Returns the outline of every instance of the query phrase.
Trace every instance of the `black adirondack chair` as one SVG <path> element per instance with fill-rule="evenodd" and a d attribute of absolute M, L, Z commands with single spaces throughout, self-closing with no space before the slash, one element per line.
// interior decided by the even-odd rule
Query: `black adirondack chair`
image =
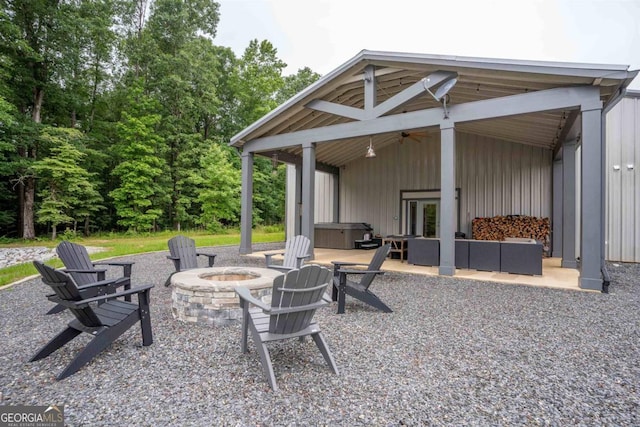
<path fill-rule="evenodd" d="M 84 347 L 57 377 L 58 381 L 75 373 L 106 348 L 133 325 L 140 321 L 142 333 L 143 346 L 149 346 L 153 343 L 149 305 L 149 299 L 150 289 L 155 285 L 146 285 L 119 292 L 111 293 L 89 298 L 84 297 L 72 276 L 61 270 L 57 270 L 38 261 L 33 261 L 34 265 L 42 277 L 42 281 L 53 289 L 55 294 L 49 296 L 50 300 L 65 306 L 75 317 L 66 328 L 45 345 L 31 358 L 30 362 L 45 358 L 84 332 L 93 336 L 92 340 Z M 119 297 L 133 295 L 137 295 L 137 304 L 119 299 Z M 97 305 L 98 301 L 103 304 Z"/>
<path fill-rule="evenodd" d="M 78 286 L 104 281 L 106 276 L 106 268 L 96 266 L 118 266 L 123 268 L 122 280 L 118 280 L 118 286 L 123 286 L 126 291 L 131 288 L 131 280 L 130 280 L 133 262 L 127 261 L 113 261 L 95 262 L 91 261 L 88 252 L 84 246 L 67 241 L 62 241 L 56 248 L 56 253 L 65 266 L 65 271 L 71 274 Z M 65 309 L 63 305 L 58 304 L 50 310 L 47 314 L 52 314 L 57 313 Z M 88 289 L 86 297 L 97 296 L 99 294 L 90 295 Z M 125 300 L 131 301 L 130 295 L 126 295 Z"/>
<path fill-rule="evenodd" d="M 168 241 L 168 246 L 170 254 L 167 258 L 173 261 L 174 265 L 176 271 L 169 276 L 164 284 L 169 287 L 171 278 L 175 273 L 191 269 L 198 268 L 198 256 L 206 256 L 208 259 L 208 266 L 211 267 L 214 265 L 216 254 L 205 253 L 197 250 L 194 240 L 182 235 L 179 235 L 172 238 Z"/>
<path fill-rule="evenodd" d="M 337 366 L 317 324 L 312 320 L 316 310 L 328 304 L 330 299 L 324 294 L 331 281 L 331 270 L 317 265 L 306 265 L 299 269 L 294 269 L 274 279 L 271 304 L 267 304 L 252 296 L 249 289 L 241 287 L 235 289 L 240 299 L 240 305 L 243 311 L 241 346 L 243 353 L 247 353 L 247 338 L 249 329 L 259 354 L 263 370 L 273 391 L 278 389 L 269 352 L 266 343 L 277 340 L 282 340 L 292 338 L 298 338 L 302 341 L 304 337 L 310 335 L 319 349 L 328 365 L 334 373 L 338 374 Z M 254 308 L 249 307 L 254 304 Z"/>
<path fill-rule="evenodd" d="M 390 245 L 386 244 L 378 248 L 369 264 L 336 261 L 332 261 L 334 268 L 333 287 L 332 296 L 334 301 L 338 300 L 338 314 L 343 314 L 345 310 L 345 303 L 346 295 L 349 295 L 362 301 L 384 312 L 392 312 L 392 310 L 373 293 L 369 288 L 376 276 L 385 273 L 379 269 L 388 255 L 390 250 Z M 348 280 L 347 275 L 361 275 L 362 277 L 359 282 Z M 349 269 L 344 267 L 357 266 L 367 266 L 367 270 Z"/>
<path fill-rule="evenodd" d="M 309 258 L 310 240 L 305 236 L 301 235 L 297 235 L 292 238 L 288 239 L 286 243 L 285 250 L 280 252 L 271 252 L 265 254 L 266 267 L 284 272 L 294 269 L 298 269 L 302 267 L 304 259 Z M 272 257 L 276 255 L 284 255 L 283 262 L 281 265 L 274 264 Z"/>

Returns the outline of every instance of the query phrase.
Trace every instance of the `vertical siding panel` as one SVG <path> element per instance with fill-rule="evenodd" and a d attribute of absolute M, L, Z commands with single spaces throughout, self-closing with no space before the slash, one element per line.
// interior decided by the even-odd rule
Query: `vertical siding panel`
<path fill-rule="evenodd" d="M 513 174 L 512 170 L 513 166 L 512 160 L 514 145 L 512 144 L 508 144 L 503 149 L 501 158 L 502 187 L 503 201 L 501 209 L 502 212 L 506 212 L 511 210 L 512 202 L 512 198 L 511 187 L 513 183 Z"/>
<path fill-rule="evenodd" d="M 621 261 L 633 261 L 634 255 L 634 235 L 633 231 L 635 222 L 634 179 L 635 166 L 634 157 L 634 118 L 633 103 L 626 103 L 622 105 L 621 112 L 622 132 L 620 141 L 621 145 L 621 164 L 621 202 L 620 206 L 621 220 Z M 634 169 L 628 169 L 628 165 L 634 165 Z"/>
<path fill-rule="evenodd" d="M 640 262 L 640 179 L 640 98 L 634 98 L 630 100 L 632 105 L 634 118 L 632 122 L 633 124 L 632 132 L 635 149 L 633 162 L 634 166 L 634 200 L 635 198 L 633 233 L 635 236 L 633 248 L 634 248 L 634 254 L 633 258 L 634 262 Z"/>
<path fill-rule="evenodd" d="M 621 115 L 620 110 L 623 106 L 624 100 L 607 115 L 606 135 L 607 153 L 607 168 L 606 172 L 607 188 L 606 218 L 607 230 L 606 241 L 607 259 L 621 261 L 620 252 L 620 231 L 619 227 L 620 223 L 620 204 L 619 195 L 621 170 L 614 170 L 614 166 L 620 166 L 620 134 L 621 128 L 620 119 Z"/>

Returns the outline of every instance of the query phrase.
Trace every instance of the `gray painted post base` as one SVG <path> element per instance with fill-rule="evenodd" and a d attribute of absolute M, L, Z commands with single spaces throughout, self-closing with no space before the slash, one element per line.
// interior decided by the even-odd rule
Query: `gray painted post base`
<path fill-rule="evenodd" d="M 562 260 L 561 263 L 561 267 L 564 268 L 577 268 L 578 266 L 578 265 L 577 261 L 573 260 Z"/>
<path fill-rule="evenodd" d="M 454 276 L 455 274 L 455 266 L 439 266 L 439 274 L 441 275 L 450 276 Z"/>
<path fill-rule="evenodd" d="M 600 279 L 582 278 L 579 279 L 580 284 L 580 288 L 583 289 L 591 290 L 602 291 L 602 280 Z"/>

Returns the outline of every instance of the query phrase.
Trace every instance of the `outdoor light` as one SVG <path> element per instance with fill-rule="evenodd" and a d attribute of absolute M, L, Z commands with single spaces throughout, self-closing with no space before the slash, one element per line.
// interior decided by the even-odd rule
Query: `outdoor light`
<path fill-rule="evenodd" d="M 369 144 L 365 157 L 366 158 L 372 158 L 376 157 L 376 155 L 374 149 L 372 145 L 372 139 L 370 136 Z"/>
<path fill-rule="evenodd" d="M 271 160 L 272 166 L 272 174 L 275 175 L 277 174 L 278 160 L 278 154 L 273 152 Z"/>

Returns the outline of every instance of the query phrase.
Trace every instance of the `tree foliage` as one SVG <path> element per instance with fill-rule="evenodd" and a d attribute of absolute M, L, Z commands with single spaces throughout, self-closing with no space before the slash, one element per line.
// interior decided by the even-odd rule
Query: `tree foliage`
<path fill-rule="evenodd" d="M 252 40 L 239 58 L 230 48 L 213 43 L 221 16 L 219 3 L 212 0 L 93 0 L 52 2 L 45 0 L 0 0 L 0 177 L 0 235 L 35 237 L 35 232 L 56 234 L 61 225 L 72 228 L 138 231 L 203 227 L 214 230 L 238 224 L 240 205 L 240 162 L 238 154 L 226 144 L 232 136 L 320 77 L 307 67 L 290 76 L 282 76 L 286 65 L 271 42 Z M 284 168 L 273 169 L 270 160 L 257 156 L 254 168 L 254 222 L 270 224 L 284 221 Z"/>
<path fill-rule="evenodd" d="M 48 127 L 42 130 L 41 140 L 50 147 L 48 156 L 35 162 L 33 166 L 36 175 L 39 179 L 41 188 L 39 195 L 41 200 L 40 207 L 37 212 L 38 222 L 51 224 L 52 239 L 56 239 L 57 227 L 62 224 L 71 224 L 75 230 L 77 221 L 84 218 L 101 209 L 102 198 L 95 188 L 90 175 L 82 166 L 82 161 L 86 155 L 81 151 L 86 137 L 76 129 Z"/>

